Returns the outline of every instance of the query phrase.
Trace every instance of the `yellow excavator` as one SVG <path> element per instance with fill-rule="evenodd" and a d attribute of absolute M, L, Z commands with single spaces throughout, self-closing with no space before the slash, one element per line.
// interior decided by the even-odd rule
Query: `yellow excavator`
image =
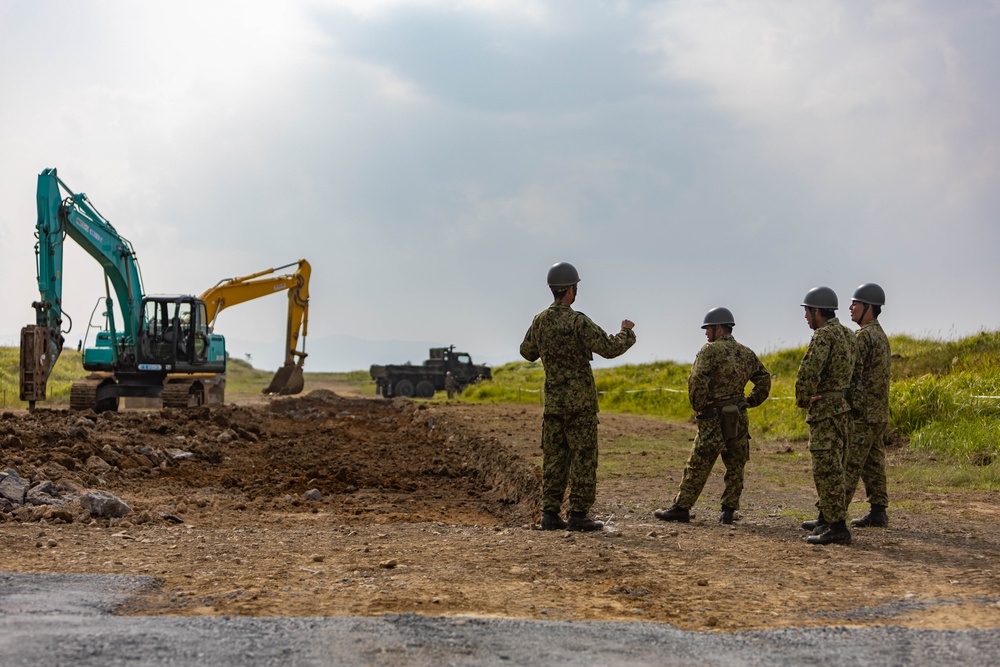
<path fill-rule="evenodd" d="M 284 290 L 288 290 L 288 320 L 287 324 L 284 365 L 277 371 L 270 384 L 263 390 L 263 394 L 299 394 L 304 387 L 303 363 L 307 355 L 304 351 L 308 322 L 310 265 L 304 258 L 295 262 L 265 270 L 243 277 L 224 279 L 198 297 L 205 303 L 210 330 L 214 329 L 216 318 L 223 309 Z M 270 275 L 297 264 L 296 272 L 284 275 Z M 302 350 L 297 349 L 300 332 L 302 339 Z"/>

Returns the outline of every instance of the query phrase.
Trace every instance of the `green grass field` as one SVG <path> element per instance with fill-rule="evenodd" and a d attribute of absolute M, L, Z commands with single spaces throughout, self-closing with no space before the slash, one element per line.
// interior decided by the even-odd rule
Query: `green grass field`
<path fill-rule="evenodd" d="M 997 483 L 1000 473 L 1000 332 L 985 332 L 952 342 L 896 336 L 889 339 L 893 350 L 889 429 L 910 441 L 910 447 L 947 457 L 951 462 L 968 467 L 976 476 L 983 477 L 987 486 Z M 649 415 L 672 420 L 685 420 L 692 416 L 686 393 L 686 379 L 691 365 L 667 362 L 594 370 L 602 410 Z M 803 411 L 794 406 L 793 396 L 795 375 L 805 347 L 763 353 L 762 360 L 772 374 L 771 398 L 763 405 L 751 411 L 751 427 L 756 438 L 763 440 L 804 440 L 808 435 Z M 544 378 L 540 363 L 514 362 L 494 369 L 492 381 L 467 389 L 461 400 L 538 402 Z"/>

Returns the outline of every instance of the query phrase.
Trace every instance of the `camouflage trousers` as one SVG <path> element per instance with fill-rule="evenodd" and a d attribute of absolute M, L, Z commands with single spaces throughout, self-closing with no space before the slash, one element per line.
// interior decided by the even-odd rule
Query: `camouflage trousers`
<path fill-rule="evenodd" d="M 845 498 L 844 454 L 851 438 L 851 428 L 852 424 L 849 413 L 844 413 L 810 423 L 809 449 L 812 456 L 812 466 L 814 481 L 819 499 L 817 504 L 827 523 L 836 523 L 847 519 L 847 505 Z"/>
<path fill-rule="evenodd" d="M 859 480 L 863 480 L 868 501 L 872 505 L 888 506 L 884 435 L 888 424 L 884 422 L 876 423 L 854 421 L 852 428 L 851 443 L 845 457 L 845 497 L 849 505 L 854 496 Z"/>
<path fill-rule="evenodd" d="M 744 470 L 750 456 L 748 426 L 746 411 L 741 411 L 740 436 L 728 441 L 723 437 L 719 417 L 698 421 L 698 432 L 691 452 L 685 466 L 679 491 L 674 500 L 677 506 L 690 509 L 698 499 L 720 454 L 726 470 L 724 478 L 725 488 L 720 502 L 723 506 L 738 510 L 744 483 Z"/>
<path fill-rule="evenodd" d="M 569 512 L 588 512 L 596 499 L 596 473 L 598 461 L 598 419 L 596 413 L 585 413 L 574 415 L 544 415 L 542 426 L 543 469 L 542 474 L 542 511 L 560 512 L 568 485 L 570 487 Z"/>

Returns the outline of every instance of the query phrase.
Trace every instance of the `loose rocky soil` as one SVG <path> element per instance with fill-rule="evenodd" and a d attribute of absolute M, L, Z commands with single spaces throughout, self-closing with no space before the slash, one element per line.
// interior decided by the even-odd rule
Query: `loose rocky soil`
<path fill-rule="evenodd" d="M 646 467 L 622 465 L 601 477 L 594 514 L 608 522 L 609 530 L 593 534 L 538 531 L 540 407 L 536 405 L 482 405 L 365 398 L 319 389 L 299 396 L 192 411 L 134 410 L 98 415 L 55 410 L 5 413 L 0 421 L 0 470 L 12 469 L 33 484 L 52 480 L 66 505 L 28 505 L 0 515 L 0 571 L 149 575 L 157 581 L 124 614 L 325 616 L 394 613 L 496 616 L 567 620 L 637 620 L 667 623 L 683 629 L 724 630 L 829 625 L 861 626 L 889 624 L 931 628 L 1000 628 L 1000 493 L 895 493 L 889 530 L 856 530 L 851 546 L 814 547 L 805 543 L 799 521 L 813 516 L 815 496 L 810 484 L 788 484 L 808 470 L 808 457 L 792 455 L 803 443 L 753 443 L 757 454 L 748 467 L 744 504 L 733 527 L 718 524 L 721 461 L 688 524 L 664 524 L 651 517 L 654 509 L 668 505 L 681 475 L 676 466 L 654 475 L 626 473 L 649 468 L 648 451 L 629 452 L 625 457 Z M 671 441 L 681 462 L 693 437 L 693 426 L 635 416 L 601 414 L 602 440 Z M 92 518 L 73 499 L 88 488 L 113 493 L 134 510 L 122 519 Z M 797 474 L 775 474 L 765 466 L 778 459 Z"/>

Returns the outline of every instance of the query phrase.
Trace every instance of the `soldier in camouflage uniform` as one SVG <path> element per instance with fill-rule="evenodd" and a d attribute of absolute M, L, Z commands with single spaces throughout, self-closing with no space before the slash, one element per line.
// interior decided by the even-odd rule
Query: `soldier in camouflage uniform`
<path fill-rule="evenodd" d="M 795 384 L 795 398 L 797 406 L 808 410 L 809 440 L 814 480 L 819 498 L 820 516 L 815 522 L 804 522 L 803 528 L 813 528 L 814 533 L 806 539 L 811 544 L 850 544 L 851 536 L 846 524 L 844 456 L 851 439 L 851 417 L 847 394 L 854 376 L 858 356 L 855 336 L 836 318 L 837 296 L 829 287 L 816 287 L 808 292 L 802 304 L 807 322 L 814 333 L 799 367 Z"/>
<path fill-rule="evenodd" d="M 720 522 L 732 525 L 743 488 L 744 469 L 749 457 L 748 407 L 757 407 L 769 396 L 771 376 L 753 351 L 736 341 L 731 332 L 735 325 L 733 315 L 727 308 L 720 307 L 707 312 L 702 327 L 708 340 L 699 352 L 689 374 L 688 385 L 689 400 L 697 415 L 698 431 L 692 451 L 685 466 L 679 491 L 670 509 L 654 511 L 655 516 L 663 521 L 690 521 L 690 510 L 700 495 L 720 453 L 726 470 Z M 754 384 L 749 396 L 743 395 L 748 381 Z"/>
<path fill-rule="evenodd" d="M 620 332 L 610 336 L 585 315 L 570 308 L 578 293 L 579 273 L 570 263 L 558 263 L 549 268 L 547 280 L 555 301 L 545 310 L 535 316 L 520 346 L 520 354 L 530 362 L 541 358 L 545 374 L 542 434 L 543 463 L 541 528 L 547 530 L 564 529 L 584 531 L 601 530 L 603 523 L 587 517 L 596 496 L 596 474 L 598 455 L 598 396 L 590 363 L 594 352 L 605 358 L 619 357 L 635 343 L 634 322 L 622 320 Z M 568 521 L 562 519 L 560 512 L 568 484 L 570 488 Z"/>
<path fill-rule="evenodd" d="M 851 403 L 854 410 L 852 441 L 845 462 L 845 487 L 847 503 L 851 502 L 860 477 L 864 482 L 870 511 L 866 516 L 851 522 L 854 527 L 888 527 L 888 518 L 886 510 L 888 506 L 884 437 L 888 425 L 891 352 L 888 339 L 878 320 L 885 298 L 884 290 L 878 284 L 868 283 L 858 287 L 853 294 L 850 310 L 852 320 L 860 327 L 856 335 L 861 363 L 855 379 Z"/>

